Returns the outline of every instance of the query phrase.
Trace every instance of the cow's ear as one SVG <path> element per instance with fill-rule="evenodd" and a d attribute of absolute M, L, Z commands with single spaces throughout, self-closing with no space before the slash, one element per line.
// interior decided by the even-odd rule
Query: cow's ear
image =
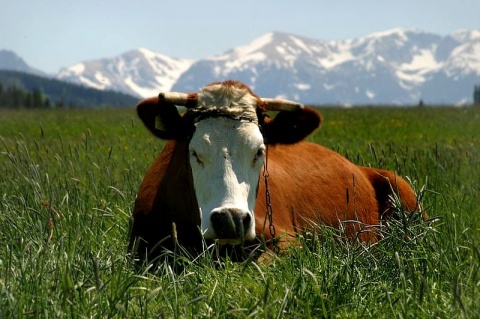
<path fill-rule="evenodd" d="M 263 126 L 264 134 L 267 144 L 292 144 L 301 141 L 319 127 L 321 120 L 320 114 L 311 108 L 307 107 L 296 111 L 284 111 L 280 112 L 272 119 L 266 118 Z"/>
<path fill-rule="evenodd" d="M 148 129 L 156 136 L 162 139 L 183 139 L 186 135 L 183 124 L 184 122 L 182 117 L 179 113 L 177 108 L 174 104 L 164 101 L 160 101 L 158 97 L 150 98 L 141 101 L 137 106 L 137 112 L 140 118 Z"/>

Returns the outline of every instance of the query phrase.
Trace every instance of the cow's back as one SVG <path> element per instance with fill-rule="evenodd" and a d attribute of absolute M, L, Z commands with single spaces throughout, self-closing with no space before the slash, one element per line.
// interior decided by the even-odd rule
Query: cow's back
<path fill-rule="evenodd" d="M 277 235 L 283 232 L 291 234 L 301 231 L 315 223 L 321 223 L 340 228 L 339 221 L 349 221 L 343 224 L 349 236 L 355 237 L 360 229 L 365 229 L 359 235 L 362 240 L 375 240 L 374 234 L 366 229 L 370 225 L 377 225 L 379 220 L 378 207 L 374 189 L 368 178 L 360 168 L 338 154 L 317 144 L 302 142 L 296 144 L 288 145 L 269 146 L 268 156 L 269 188 L 273 213 L 273 220 Z M 266 208 L 265 189 L 265 180 L 261 178 L 258 196 L 255 209 L 257 233 L 264 233 L 265 237 L 269 239 L 268 221 L 266 230 L 263 229 Z"/>
<path fill-rule="evenodd" d="M 303 142 L 291 145 L 270 146 L 268 160 L 269 182 L 269 190 L 273 213 L 273 221 L 277 235 L 282 233 L 295 234 L 311 227 L 311 225 L 320 223 L 335 227 L 345 227 L 348 236 L 354 239 L 357 235 L 360 239 L 374 242 L 377 238 L 374 226 L 378 225 L 381 219 L 385 219 L 391 217 L 396 208 L 391 198 L 397 198 L 403 210 L 411 212 L 418 208 L 417 198 L 411 186 L 403 179 L 391 171 L 359 166 L 355 165 L 339 154 L 316 144 Z M 264 229 L 266 208 L 265 187 L 265 180 L 261 178 L 255 211 L 257 226 L 257 234 L 263 234 L 265 238 L 270 239 L 269 225 L 268 220 Z"/>

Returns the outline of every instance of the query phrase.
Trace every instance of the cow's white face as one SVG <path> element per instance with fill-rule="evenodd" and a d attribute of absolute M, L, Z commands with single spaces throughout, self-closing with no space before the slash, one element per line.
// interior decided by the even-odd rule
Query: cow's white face
<path fill-rule="evenodd" d="M 189 157 L 196 196 L 201 216 L 201 229 L 205 238 L 219 239 L 219 243 L 238 244 L 244 240 L 251 240 L 255 238 L 255 229 L 254 208 L 256 195 L 265 147 L 263 137 L 258 126 L 255 122 L 241 121 L 223 117 L 216 117 L 202 120 L 195 124 L 196 128 L 189 145 Z"/>

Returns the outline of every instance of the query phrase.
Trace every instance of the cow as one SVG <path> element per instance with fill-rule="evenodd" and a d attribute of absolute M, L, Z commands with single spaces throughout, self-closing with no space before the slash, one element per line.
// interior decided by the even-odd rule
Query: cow
<path fill-rule="evenodd" d="M 412 213 L 417 207 L 417 199 L 413 190 L 405 180 L 390 171 L 357 166 L 339 154 L 320 145 L 302 141 L 320 125 L 321 117 L 314 109 L 289 100 L 261 98 L 253 93 L 251 89 L 240 82 L 230 80 L 209 84 L 196 93 L 167 92 L 141 101 L 137 106 L 137 112 L 147 129 L 157 137 L 167 141 L 163 149 L 148 170 L 139 189 L 133 209 L 129 251 L 140 261 L 151 260 L 167 251 L 171 251 L 178 245 L 190 252 L 199 253 L 204 249 L 206 240 L 223 247 L 252 247 L 263 241 L 269 249 L 275 242 L 279 247 L 288 246 L 297 235 L 319 223 L 343 229 L 346 237 L 371 244 L 378 240 L 377 227 L 385 217 L 391 216 L 396 208 L 391 198 L 400 198 L 402 209 Z M 181 115 L 177 106 L 184 106 L 187 110 Z"/>

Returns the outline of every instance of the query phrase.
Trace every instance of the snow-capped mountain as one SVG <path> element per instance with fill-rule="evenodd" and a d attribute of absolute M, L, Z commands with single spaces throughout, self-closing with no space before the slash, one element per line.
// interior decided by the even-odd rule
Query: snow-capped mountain
<path fill-rule="evenodd" d="M 56 77 L 97 88 L 117 90 L 143 97 L 156 95 L 160 92 L 171 90 L 189 92 L 194 91 L 211 82 L 229 79 L 239 80 L 250 86 L 257 94 L 267 97 L 282 97 L 307 103 L 324 104 L 417 104 L 421 99 L 427 104 L 459 104 L 472 102 L 474 86 L 480 84 L 480 30 L 461 31 L 445 36 L 414 30 L 393 29 L 353 39 L 334 41 L 325 41 L 279 32 L 268 33 L 245 45 L 239 46 L 221 54 L 195 61 L 183 59 L 176 59 L 144 49 L 134 50 L 113 58 L 83 62 L 61 71 Z"/>
<path fill-rule="evenodd" d="M 277 96 L 301 101 L 305 103 L 340 104 L 416 104 L 421 99 L 429 104 L 471 102 L 474 85 L 480 83 L 480 31 L 462 31 L 446 37 L 424 32 L 395 29 L 388 31 L 376 33 L 355 39 L 336 41 L 323 41 L 277 32 L 267 34 L 247 44 L 213 57 L 197 61 L 175 83 L 172 90 L 187 91 L 194 91 L 206 83 L 230 78 L 241 80 L 254 89 L 261 96 Z"/>
<path fill-rule="evenodd" d="M 158 95 L 159 92 L 170 90 L 182 72 L 186 71 L 193 61 L 185 59 L 177 59 L 142 48 L 130 51 L 110 59 L 91 60 L 77 64 L 62 70 L 57 74 L 56 78 L 84 85 L 98 89 L 106 89 L 118 91 L 142 97 Z"/>

